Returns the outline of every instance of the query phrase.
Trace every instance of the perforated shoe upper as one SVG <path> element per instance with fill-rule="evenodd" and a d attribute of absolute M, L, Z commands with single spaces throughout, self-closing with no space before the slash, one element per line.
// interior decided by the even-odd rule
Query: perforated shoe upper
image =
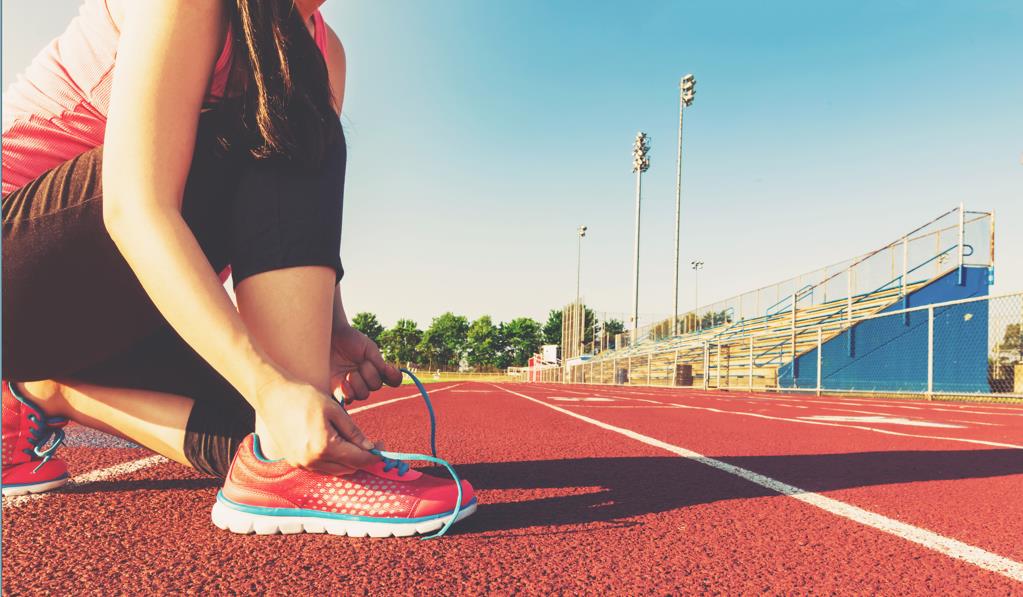
<path fill-rule="evenodd" d="M 450 512 L 456 507 L 457 487 L 453 481 L 435 477 L 410 469 L 402 473 L 397 467 L 388 467 L 385 461 L 347 475 L 335 476 L 310 472 L 293 467 L 282 460 L 269 461 L 259 455 L 254 434 L 247 437 L 240 445 L 224 485 L 223 495 L 231 501 L 252 506 L 276 508 L 296 508 L 363 517 L 404 518 L 417 518 Z M 471 501 L 474 496 L 472 486 L 466 481 L 462 481 L 463 503 Z"/>

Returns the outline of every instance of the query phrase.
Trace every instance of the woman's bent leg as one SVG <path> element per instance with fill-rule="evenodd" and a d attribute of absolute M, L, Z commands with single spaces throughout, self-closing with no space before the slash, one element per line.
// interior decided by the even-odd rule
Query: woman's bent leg
<path fill-rule="evenodd" d="M 265 272 L 245 279 L 236 288 L 239 310 L 250 333 L 271 358 L 295 378 L 309 383 L 326 394 L 330 395 L 330 349 L 333 291 L 336 281 L 336 270 L 324 267 L 295 267 Z M 262 419 L 256 418 L 256 432 L 260 435 L 262 451 L 270 458 L 276 458 L 281 455 Z"/>
<path fill-rule="evenodd" d="M 178 462 L 189 465 L 206 474 L 224 477 L 236 447 L 254 428 L 254 412 L 237 391 L 190 348 L 173 330 L 166 326 L 120 354 L 67 378 L 52 381 L 23 383 L 21 387 L 47 414 L 67 417 L 77 422 L 133 441 Z"/>

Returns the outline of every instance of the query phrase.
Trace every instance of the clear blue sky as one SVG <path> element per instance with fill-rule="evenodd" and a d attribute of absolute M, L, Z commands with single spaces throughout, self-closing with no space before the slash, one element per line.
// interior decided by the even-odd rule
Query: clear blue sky
<path fill-rule="evenodd" d="M 698 78 L 696 104 L 687 111 L 682 260 L 702 258 L 701 303 L 722 298 L 876 248 L 964 200 L 969 208 L 998 211 L 997 291 L 1023 290 L 1023 34 L 1023 5 L 1017 1 L 984 2 L 730 3 L 547 1 L 491 2 L 329 1 L 322 11 L 345 43 L 350 67 L 344 117 L 350 154 L 344 230 L 345 294 L 350 311 L 374 310 L 386 324 L 407 315 L 422 324 L 446 309 L 473 317 L 487 313 L 502 321 L 522 314 L 539 318 L 575 297 L 575 226 L 589 225 L 583 253 L 583 294 L 597 310 L 627 312 L 631 303 L 633 193 L 629 148 L 638 129 L 652 135 L 652 167 L 645 179 L 640 312 L 670 312 L 677 79 L 688 71 Z M 4 0 L 3 87 L 75 12 L 75 0 L 47 0 L 43 15 L 36 0 Z M 684 270 L 681 305 L 692 306 L 691 271 Z"/>

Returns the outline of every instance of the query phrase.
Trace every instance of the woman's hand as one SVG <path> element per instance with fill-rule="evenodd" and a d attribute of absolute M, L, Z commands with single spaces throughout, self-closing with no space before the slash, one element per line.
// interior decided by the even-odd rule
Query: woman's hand
<path fill-rule="evenodd" d="M 255 401 L 258 405 L 257 412 L 265 423 L 276 446 L 285 460 L 291 465 L 316 472 L 335 475 L 346 474 L 379 461 L 379 457 L 367 452 L 376 445 L 366 438 L 342 407 L 330 397 L 311 385 L 282 380 L 261 386 Z"/>
<path fill-rule="evenodd" d="M 337 399 L 349 405 L 353 400 L 365 400 L 370 392 L 380 389 L 383 383 L 393 387 L 399 386 L 401 382 L 401 372 L 395 367 L 384 361 L 376 344 L 364 334 L 346 323 L 335 326 L 332 338 L 331 357 L 332 388 Z"/>

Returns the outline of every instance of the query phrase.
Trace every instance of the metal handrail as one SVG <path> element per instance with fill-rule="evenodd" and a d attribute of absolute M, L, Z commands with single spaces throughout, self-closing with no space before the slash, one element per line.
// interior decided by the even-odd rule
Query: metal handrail
<path fill-rule="evenodd" d="M 776 307 L 792 299 L 792 295 L 790 295 L 785 297 L 769 307 L 765 311 L 765 315 L 769 316 L 773 315 L 772 310 Z M 813 284 L 808 284 L 795 292 L 796 302 L 798 302 L 803 292 L 809 289 L 811 291 L 810 294 L 812 296 L 815 285 Z M 784 310 L 778 311 L 783 312 Z"/>
<path fill-rule="evenodd" d="M 945 227 L 916 236 L 920 232 L 946 217 L 958 211 L 962 208 L 958 206 L 945 212 L 889 243 L 872 251 L 849 260 L 832 264 L 821 268 L 825 273 L 825 278 L 811 285 L 815 288 L 824 286 L 848 270 L 855 268 L 864 262 L 886 250 L 894 248 L 904 242 L 913 242 L 945 231 L 955 229 L 955 225 Z M 729 301 L 745 295 L 777 287 L 788 282 L 796 282 L 796 277 L 792 279 L 759 288 L 713 303 L 694 308 L 691 312 L 697 314 L 704 310 L 712 308 L 716 304 Z M 964 224 L 969 224 L 993 216 L 990 212 L 967 210 L 963 209 L 963 213 L 977 217 L 968 219 Z M 830 276 L 827 272 L 840 265 Z M 787 296 L 779 302 L 789 300 L 792 296 Z"/>
<path fill-rule="evenodd" d="M 833 313 L 811 326 L 805 327 L 819 327 L 823 325 L 833 318 L 840 315 L 847 315 L 851 306 L 859 303 L 868 297 L 880 291 L 884 290 L 890 285 L 896 282 L 901 282 L 904 275 L 908 275 L 938 259 L 955 249 L 959 248 L 958 243 L 937 254 L 902 274 L 885 283 L 874 290 L 859 296 L 856 300 L 846 304 L 843 308 Z M 771 346 L 759 355 L 755 355 L 754 360 L 758 356 L 764 356 L 773 352 L 774 349 L 785 344 L 791 340 L 785 339 L 777 344 Z M 968 244 L 963 244 L 963 251 L 965 257 L 973 254 L 974 250 L 973 246 Z M 765 364 L 774 364 L 774 362 L 784 356 L 784 351 L 780 351 L 778 356 L 774 357 Z M 940 275 L 945 275 L 949 272 L 954 270 L 950 269 Z"/>

